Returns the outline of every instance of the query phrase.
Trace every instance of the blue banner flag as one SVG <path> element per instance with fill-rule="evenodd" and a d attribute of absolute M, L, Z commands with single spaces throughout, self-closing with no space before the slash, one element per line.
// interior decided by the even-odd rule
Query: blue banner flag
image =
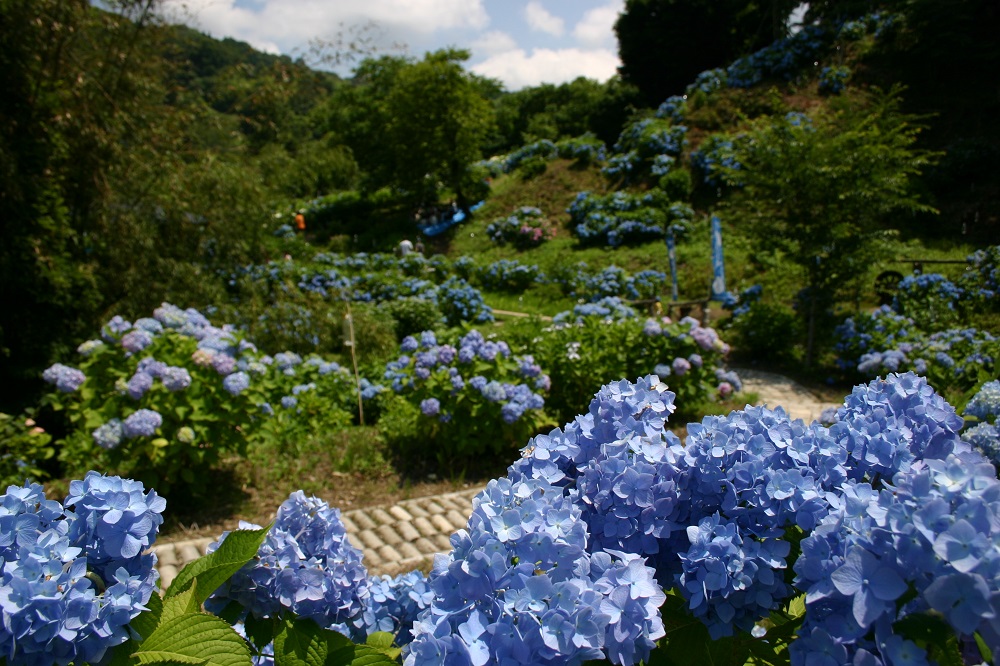
<path fill-rule="evenodd" d="M 671 293 L 672 301 L 678 301 L 678 289 L 675 240 L 672 228 L 668 227 L 666 238 L 666 242 L 668 253 L 669 266 L 671 277 Z"/>
<path fill-rule="evenodd" d="M 726 291 L 723 252 L 721 226 L 721 222 L 719 218 L 713 215 L 711 221 L 712 259 L 713 273 L 713 277 L 711 285 L 711 300 L 721 300 Z"/>

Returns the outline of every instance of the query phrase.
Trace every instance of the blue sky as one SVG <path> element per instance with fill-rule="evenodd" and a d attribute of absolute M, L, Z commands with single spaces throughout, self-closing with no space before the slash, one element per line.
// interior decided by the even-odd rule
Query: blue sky
<path fill-rule="evenodd" d="M 355 26 L 375 25 L 368 33 L 384 51 L 420 57 L 426 52 L 450 46 L 469 49 L 473 55 L 466 66 L 474 72 L 501 80 L 509 91 L 544 83 L 560 83 L 582 76 L 604 81 L 613 75 L 619 63 L 613 25 L 625 2 L 621 0 L 167 0 L 168 18 L 188 24 L 215 37 L 234 37 L 265 51 L 295 55 L 303 53 L 312 39 L 332 39 Z M 350 68 L 341 68 L 345 75 Z"/>

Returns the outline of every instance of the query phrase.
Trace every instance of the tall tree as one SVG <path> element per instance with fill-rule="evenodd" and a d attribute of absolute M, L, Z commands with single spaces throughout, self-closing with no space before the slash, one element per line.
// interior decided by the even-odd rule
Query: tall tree
<path fill-rule="evenodd" d="M 683 94 L 685 88 L 702 71 L 727 65 L 737 57 L 754 51 L 785 35 L 787 17 L 800 2 L 793 0 L 626 0 L 624 12 L 620 15 L 615 26 L 622 66 L 618 69 L 623 81 L 638 87 L 647 106 L 656 106 L 670 95 Z"/>
<path fill-rule="evenodd" d="M 808 329 L 807 365 L 812 362 L 815 325 L 819 312 L 832 305 L 836 297 L 865 277 L 883 245 L 879 241 L 900 212 L 932 211 L 914 192 L 914 179 L 937 156 L 914 147 L 920 128 L 910 116 L 899 112 L 899 91 L 874 92 L 865 106 L 839 111 L 821 109 L 812 115 L 792 114 L 778 118 L 763 117 L 735 141 L 735 162 L 723 168 L 725 177 L 736 189 L 727 207 L 731 218 L 748 232 L 757 253 L 785 255 L 803 271 Z"/>
<path fill-rule="evenodd" d="M 340 114 L 333 126 L 340 130 L 363 170 L 367 172 L 369 189 L 390 186 L 405 192 L 417 202 L 436 202 L 442 185 L 454 195 L 459 206 L 466 209 L 472 202 L 468 200 L 472 164 L 482 157 L 482 149 L 494 122 L 492 107 L 483 95 L 483 86 L 462 68 L 461 63 L 470 56 L 466 51 L 445 50 L 427 54 L 420 62 L 390 56 L 363 62 L 356 72 L 354 87 L 345 90 L 334 99 L 335 116 Z"/>

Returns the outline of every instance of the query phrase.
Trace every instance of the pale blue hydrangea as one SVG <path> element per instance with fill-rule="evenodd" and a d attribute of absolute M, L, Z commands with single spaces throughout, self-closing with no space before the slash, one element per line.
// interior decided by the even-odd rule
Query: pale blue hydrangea
<path fill-rule="evenodd" d="M 119 419 L 113 418 L 93 431 L 92 436 L 95 443 L 102 448 L 107 449 L 112 449 L 118 446 L 124 438 L 123 424 Z"/>
<path fill-rule="evenodd" d="M 258 618 L 278 617 L 289 611 L 302 618 L 313 620 L 322 627 L 334 629 L 356 639 L 363 639 L 365 623 L 363 613 L 369 594 L 369 583 L 361 552 L 351 545 L 337 510 L 316 497 L 306 497 L 302 491 L 296 491 L 280 506 L 275 520 L 255 558 L 221 586 L 205 605 L 210 611 L 219 612 L 231 601 L 237 602 L 246 612 Z M 211 553 L 229 535 L 228 531 L 208 548 Z M 257 527 L 242 523 L 241 527 Z"/>
<path fill-rule="evenodd" d="M 127 392 L 130 397 L 135 400 L 139 400 L 149 391 L 153 384 L 153 377 L 145 372 L 138 371 L 127 381 Z"/>
<path fill-rule="evenodd" d="M 122 336 L 120 343 L 123 348 L 130 354 L 139 352 L 148 347 L 153 343 L 154 335 L 145 330 L 139 329 L 134 329 Z"/>
<path fill-rule="evenodd" d="M 72 663 L 98 663 L 106 658 L 108 650 L 125 642 L 131 635 L 127 624 L 145 609 L 156 583 L 155 556 L 142 553 L 154 542 L 165 502 L 152 491 L 145 495 L 140 483 L 90 472 L 84 481 L 72 481 L 65 505 L 45 499 L 41 485 L 10 486 L 0 500 L 0 652 L 10 664 L 66 665 Z"/>
<path fill-rule="evenodd" d="M 187 369 L 182 367 L 171 366 L 166 368 L 162 371 L 161 380 L 164 385 L 169 391 L 174 392 L 180 391 L 186 389 L 191 385 L 192 379 Z"/>
<path fill-rule="evenodd" d="M 123 435 L 126 439 L 132 439 L 138 437 L 154 435 L 156 431 L 162 424 L 162 416 L 156 411 L 149 409 L 140 409 L 130 415 L 122 423 Z"/>
<path fill-rule="evenodd" d="M 249 375 L 245 372 L 240 371 L 229 375 L 223 380 L 223 388 L 230 394 L 235 396 L 240 394 L 244 391 L 249 388 L 250 382 Z"/>
<path fill-rule="evenodd" d="M 56 363 L 43 372 L 43 379 L 47 382 L 55 385 L 58 390 L 65 393 L 71 393 L 76 391 L 83 383 L 86 379 L 85 374 L 78 369 L 67 366 L 62 364 Z"/>

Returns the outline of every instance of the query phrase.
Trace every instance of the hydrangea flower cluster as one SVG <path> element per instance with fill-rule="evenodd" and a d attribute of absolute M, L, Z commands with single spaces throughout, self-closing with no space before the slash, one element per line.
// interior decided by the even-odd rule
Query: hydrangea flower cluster
<path fill-rule="evenodd" d="M 834 330 L 839 339 L 835 347 L 839 355 L 838 364 L 852 375 L 869 376 L 881 373 L 911 370 L 929 378 L 937 386 L 954 386 L 964 390 L 974 387 L 981 373 L 994 374 L 1000 354 L 1000 339 L 989 332 L 972 328 L 951 328 L 930 333 L 926 332 L 911 318 L 896 313 L 886 305 L 867 315 L 858 315 L 848 319 Z"/>
<path fill-rule="evenodd" d="M 361 552 L 351 545 L 337 509 L 329 507 L 324 501 L 296 490 L 279 508 L 275 521 L 254 559 L 223 584 L 206 603 L 206 609 L 219 614 L 231 601 L 240 605 L 245 612 L 259 618 L 278 617 L 287 612 L 315 621 L 319 626 L 336 630 L 356 640 L 363 639 L 365 632 L 364 608 L 369 596 L 369 583 Z M 226 532 L 207 551 L 214 552 L 230 533 Z M 241 523 L 241 528 L 259 530 L 259 526 Z"/>
<path fill-rule="evenodd" d="M 1000 380 L 994 380 L 983 384 L 965 407 L 964 414 L 978 422 L 965 430 L 962 434 L 962 439 L 973 448 L 981 453 L 994 465 L 1000 465 L 1000 431 L 997 427 L 997 422 L 1000 417 Z"/>
<path fill-rule="evenodd" d="M 43 379 L 47 382 L 55 385 L 58 390 L 65 393 L 71 393 L 77 390 L 83 383 L 86 379 L 86 375 L 78 369 L 74 368 L 58 363 L 56 363 L 43 372 Z"/>
<path fill-rule="evenodd" d="M 434 596 L 429 608 L 418 617 L 404 663 L 409 666 L 445 663 L 481 665 L 489 663 L 580 663 L 586 660 L 607 658 L 618 664 L 633 664 L 646 657 L 664 631 L 658 608 L 666 600 L 650 569 L 635 554 L 587 551 L 587 530 L 578 505 L 561 488 L 539 479 L 520 476 L 513 471 L 508 477 L 492 481 L 475 500 L 467 528 L 452 536 L 453 551 L 437 559 L 429 581 Z"/>
<path fill-rule="evenodd" d="M 508 217 L 496 219 L 487 226 L 486 233 L 490 240 L 499 245 L 511 244 L 520 249 L 536 247 L 555 236 L 555 229 L 539 208 L 535 207 L 524 206 L 517 209 Z"/>
<path fill-rule="evenodd" d="M 537 265 L 522 264 L 516 260 L 502 259 L 480 268 L 476 272 L 476 279 L 483 288 L 490 290 L 517 293 L 521 293 L 535 283 L 544 283 L 546 278 Z"/>
<path fill-rule="evenodd" d="M 0 653 L 11 664 L 41 665 L 100 662 L 110 649 L 125 642 L 130 636 L 127 624 L 145 608 L 158 579 L 154 555 L 142 554 L 155 540 L 165 503 L 154 491 L 145 492 L 141 483 L 117 477 L 105 477 L 91 471 L 84 480 L 71 481 L 70 494 L 64 503 L 46 499 L 41 485 L 10 486 L 0 498 Z"/>
<path fill-rule="evenodd" d="M 382 632 L 394 633 L 394 645 L 404 646 L 412 640 L 412 627 L 419 614 L 430 607 L 434 594 L 427 576 L 422 572 L 418 570 L 393 577 L 386 576 L 370 577 L 368 582 L 369 594 L 363 613 L 367 633 Z"/>
<path fill-rule="evenodd" d="M 548 389 L 549 379 L 530 356 L 512 357 L 509 345 L 505 342 L 485 339 L 480 332 L 472 330 L 460 339 L 457 348 L 448 344 L 439 345 L 433 332 L 425 330 L 419 341 L 410 335 L 401 342 L 402 356 L 387 365 L 384 377 L 395 392 L 409 396 L 420 408 L 422 414 L 441 423 L 448 423 L 472 407 L 469 402 L 497 406 L 493 409 L 504 423 L 515 424 L 528 412 L 538 412 L 544 405 L 543 393 Z"/>
<path fill-rule="evenodd" d="M 665 201 L 663 193 L 655 191 L 640 195 L 629 194 L 620 190 L 603 196 L 585 192 L 579 192 L 567 211 L 570 215 L 575 234 L 584 244 L 605 244 L 615 247 L 628 243 L 641 242 L 662 238 L 668 227 L 676 234 L 684 233 L 693 219 L 693 210 L 685 203 Z"/>
<path fill-rule="evenodd" d="M 796 585 L 807 592 L 807 614 L 798 641 L 792 644 L 792 663 L 808 663 L 809 653 L 825 653 L 843 662 L 875 657 L 886 663 L 897 663 L 894 652 L 903 646 L 914 657 L 908 663 L 927 663 L 927 652 L 912 642 L 894 634 L 892 625 L 901 615 L 929 611 L 939 612 L 958 634 L 967 636 L 979 631 L 994 652 L 1000 645 L 1000 614 L 996 600 L 1000 582 L 997 574 L 1000 552 L 997 548 L 1000 488 L 995 469 L 977 453 L 964 452 L 933 460 L 893 478 L 893 486 L 882 491 L 863 482 L 845 491 L 843 500 L 802 544 L 802 554 L 796 564 Z M 910 588 L 917 593 L 900 611 L 897 603 Z"/>

